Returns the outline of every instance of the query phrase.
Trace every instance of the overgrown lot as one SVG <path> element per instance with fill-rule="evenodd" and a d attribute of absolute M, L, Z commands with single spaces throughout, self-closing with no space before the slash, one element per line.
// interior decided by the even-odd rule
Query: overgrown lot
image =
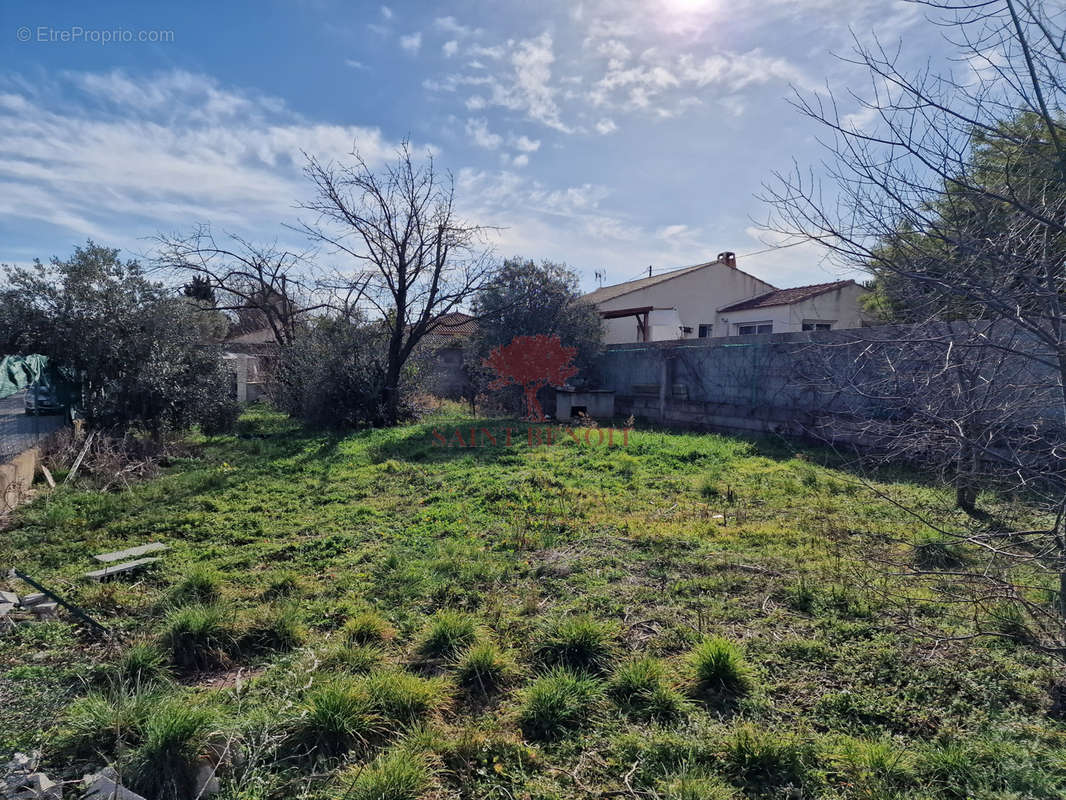
<path fill-rule="evenodd" d="M 918 634 L 875 590 L 891 586 L 870 555 L 931 544 L 914 518 L 879 492 L 932 509 L 946 500 L 933 486 L 887 478 L 872 491 L 822 454 L 774 442 L 636 430 L 623 448 L 567 443 L 531 449 L 519 438 L 511 447 L 442 448 L 432 434 L 476 423 L 442 417 L 421 425 L 336 438 L 303 432 L 273 411 L 252 410 L 242 418 L 237 436 L 206 439 L 157 479 L 109 494 L 62 488 L 23 509 L 14 527 L 0 535 L 0 563 L 42 578 L 122 635 L 120 644 L 100 644 L 66 621 L 27 625 L 0 637 L 0 749 L 42 748 L 49 773 L 71 778 L 112 761 L 146 797 L 190 797 L 197 758 L 217 763 L 224 798 L 685 798 L 1057 798 L 1066 794 L 1066 727 L 1048 714 L 1058 671 L 1050 661 L 1010 638 L 936 642 Z M 93 554 L 150 541 L 172 546 L 155 570 L 128 582 L 83 583 Z M 955 633 L 947 617 L 925 616 L 921 623 Z"/>

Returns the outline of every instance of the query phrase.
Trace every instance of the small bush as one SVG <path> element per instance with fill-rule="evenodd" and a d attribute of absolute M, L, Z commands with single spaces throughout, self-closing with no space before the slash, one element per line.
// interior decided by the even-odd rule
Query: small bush
<path fill-rule="evenodd" d="M 173 664 L 184 670 L 201 670 L 215 668 L 226 665 L 237 644 L 237 633 L 232 614 L 215 605 L 191 605 L 176 609 L 167 616 L 161 639 L 161 643 Z"/>
<path fill-rule="evenodd" d="M 462 649 L 474 643 L 478 637 L 477 622 L 467 614 L 450 610 L 442 610 L 435 614 L 417 648 L 419 655 L 425 658 L 445 658 L 452 657 Z"/>
<path fill-rule="evenodd" d="M 310 756 L 333 758 L 355 749 L 364 749 L 383 732 L 380 716 L 375 712 L 370 696 L 362 685 L 349 678 L 339 678 L 313 688 L 308 694 L 296 717 L 289 722 L 289 743 L 299 751 Z"/>
<path fill-rule="evenodd" d="M 241 643 L 243 649 L 253 651 L 281 651 L 293 649 L 303 643 L 306 637 L 306 629 L 299 617 L 299 607 L 293 604 L 285 604 L 253 611 L 244 630 Z"/>
<path fill-rule="evenodd" d="M 384 617 L 374 611 L 364 611 L 347 620 L 342 629 L 342 634 L 347 640 L 359 644 L 366 644 L 391 640 L 395 635 L 395 630 Z"/>
<path fill-rule="evenodd" d="M 615 653 L 614 640 L 615 631 L 612 626 L 587 617 L 569 617 L 556 622 L 548 628 L 536 650 L 536 659 L 548 666 L 562 666 L 597 674 L 605 673 L 610 667 Z"/>
<path fill-rule="evenodd" d="M 519 716 L 519 724 L 525 736 L 533 740 L 550 740 L 558 738 L 576 730 L 590 718 L 601 705 L 601 689 L 598 681 L 582 673 L 576 673 L 563 667 L 556 667 L 536 680 L 533 684 L 523 691 Z"/>
<path fill-rule="evenodd" d="M 690 666 L 696 692 L 705 697 L 722 694 L 742 695 L 753 689 L 754 682 L 751 668 L 746 663 L 740 650 L 732 643 L 722 637 L 709 637 L 695 647 L 690 656 Z"/>
<path fill-rule="evenodd" d="M 171 589 L 170 596 L 170 601 L 177 605 L 196 604 L 213 604 L 221 597 L 221 579 L 217 572 L 210 568 L 200 565 L 195 565 L 188 572 L 182 580 Z"/>
<path fill-rule="evenodd" d="M 379 755 L 369 766 L 352 768 L 338 779 L 340 792 L 333 796 L 340 800 L 418 800 L 430 786 L 431 774 L 426 757 L 404 750 L 395 750 Z"/>
<path fill-rule="evenodd" d="M 217 718 L 210 710 L 175 699 L 154 708 L 147 725 L 144 741 L 133 753 L 130 764 L 131 784 L 138 793 L 160 800 L 187 800 L 195 795 L 195 784 L 197 761 L 207 748 L 212 736 L 216 731 Z"/>
<path fill-rule="evenodd" d="M 362 685 L 370 699 L 374 710 L 385 720 L 400 726 L 405 726 L 440 710 L 448 704 L 447 685 L 443 680 L 422 678 L 399 670 L 384 670 L 368 674 L 363 680 Z"/>
<path fill-rule="evenodd" d="M 486 694 L 493 692 L 513 680 L 517 672 L 517 667 L 513 659 L 493 643 L 487 642 L 473 645 L 458 662 L 456 676 L 458 683 L 465 688 L 479 691 Z"/>

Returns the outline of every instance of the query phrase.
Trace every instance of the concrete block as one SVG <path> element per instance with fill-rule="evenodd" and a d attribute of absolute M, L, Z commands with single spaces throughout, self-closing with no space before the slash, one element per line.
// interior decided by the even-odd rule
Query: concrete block
<path fill-rule="evenodd" d="M 117 774 L 113 768 L 108 767 L 93 775 L 87 775 L 83 780 L 84 791 L 81 800 L 146 800 L 141 796 L 124 787 L 119 783 Z"/>
<path fill-rule="evenodd" d="M 0 591 L 0 603 L 10 603 L 16 605 L 20 602 L 17 593 L 5 591 Z"/>
<path fill-rule="evenodd" d="M 35 593 L 27 595 L 21 597 L 19 604 L 22 608 L 27 608 L 37 604 L 43 602 L 48 598 L 44 593 Z"/>
<path fill-rule="evenodd" d="M 10 613 L 16 606 L 12 603 L 0 603 L 0 617 L 3 617 Z"/>
<path fill-rule="evenodd" d="M 55 618 L 58 613 L 58 604 L 55 602 L 38 603 L 30 609 L 33 613 L 42 618 Z"/>
<path fill-rule="evenodd" d="M 160 560 L 159 558 L 152 557 L 139 559 L 107 567 L 103 569 L 85 573 L 85 577 L 90 579 L 99 581 L 111 577 L 140 570 L 147 566 Z"/>
<path fill-rule="evenodd" d="M 149 553 L 165 551 L 169 549 L 167 545 L 156 542 L 108 553 L 94 555 L 93 558 L 98 561 L 105 563 L 109 563 L 126 559 L 145 555 Z"/>

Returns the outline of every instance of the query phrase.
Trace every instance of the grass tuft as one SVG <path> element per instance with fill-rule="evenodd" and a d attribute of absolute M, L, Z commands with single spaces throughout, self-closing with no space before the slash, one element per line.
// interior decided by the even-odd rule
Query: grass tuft
<path fill-rule="evenodd" d="M 339 800 L 417 800 L 424 795 L 431 782 L 431 773 L 426 756 L 401 749 L 380 754 L 370 765 L 354 767 L 340 776 L 338 783 L 340 791 L 333 796 Z"/>
<path fill-rule="evenodd" d="M 352 678 L 336 678 L 309 691 L 297 715 L 288 725 L 289 742 L 297 751 L 315 758 L 335 758 L 353 750 L 367 748 L 383 731 L 381 720 L 365 687 Z"/>
<path fill-rule="evenodd" d="M 174 610 L 167 615 L 160 642 L 173 664 L 184 670 L 205 670 L 227 665 L 238 641 L 237 632 L 233 614 L 216 605 L 189 605 Z"/>
<path fill-rule="evenodd" d="M 524 735 L 531 740 L 547 741 L 559 738 L 579 729 L 600 708 L 602 691 L 598 681 L 584 673 L 580 673 L 561 667 L 557 667 L 538 678 L 522 692 L 519 723 Z"/>
<path fill-rule="evenodd" d="M 750 691 L 754 685 L 753 673 L 738 647 L 731 642 L 721 637 L 714 636 L 705 639 L 694 648 L 689 656 L 691 673 L 696 693 L 705 698 L 721 694 L 742 695 Z"/>
<path fill-rule="evenodd" d="M 417 652 L 424 658 L 447 658 L 452 657 L 465 647 L 469 646 L 476 641 L 478 634 L 477 622 L 473 617 L 464 613 L 446 609 L 437 612 L 429 624 L 418 645 Z"/>
<path fill-rule="evenodd" d="M 608 682 L 607 694 L 615 700 L 626 714 L 635 718 L 665 723 L 675 722 L 683 718 L 689 710 L 689 702 L 668 680 L 665 668 L 661 661 L 647 656 L 630 660 L 618 666 Z"/>
<path fill-rule="evenodd" d="M 212 568 L 201 565 L 193 565 L 182 580 L 171 589 L 170 596 L 171 602 L 177 605 L 200 604 L 211 604 L 217 602 L 221 596 L 221 579 L 218 573 Z"/>
<path fill-rule="evenodd" d="M 614 640 L 616 631 L 611 625 L 583 616 L 566 618 L 557 621 L 548 627 L 535 651 L 536 657 L 542 664 L 549 666 L 561 666 L 597 674 L 606 673 L 610 668 L 615 652 Z"/>
<path fill-rule="evenodd" d="M 384 617 L 375 611 L 365 611 L 357 614 L 345 622 L 342 629 L 342 635 L 349 641 L 359 644 L 365 644 L 385 642 L 391 640 L 395 635 L 395 630 Z"/>
<path fill-rule="evenodd" d="M 361 684 L 371 701 L 373 709 L 382 719 L 396 727 L 404 727 L 444 709 L 449 704 L 448 684 L 440 678 L 423 678 L 400 670 L 388 669 L 370 673 L 363 678 Z"/>
<path fill-rule="evenodd" d="M 139 794 L 159 800 L 187 800 L 195 795 L 197 761 L 204 753 L 217 728 L 217 716 L 210 710 L 176 698 L 154 708 L 147 725 L 144 741 L 132 754 L 130 765 L 131 784 Z"/>
<path fill-rule="evenodd" d="M 302 644 L 306 637 L 306 629 L 300 619 L 298 606 L 293 603 L 285 603 L 255 610 L 250 614 L 241 638 L 241 648 L 254 652 L 290 650 Z"/>
<path fill-rule="evenodd" d="M 513 658 L 491 642 L 484 642 L 473 645 L 459 660 L 456 670 L 456 678 L 460 686 L 486 694 L 494 692 L 511 682 L 517 674 L 517 666 Z"/>

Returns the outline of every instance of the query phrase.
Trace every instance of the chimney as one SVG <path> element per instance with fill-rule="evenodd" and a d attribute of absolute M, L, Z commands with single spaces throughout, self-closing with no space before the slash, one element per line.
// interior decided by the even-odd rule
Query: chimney
<path fill-rule="evenodd" d="M 717 259 L 718 262 L 732 268 L 736 268 L 736 256 L 734 252 L 730 251 L 726 251 L 718 254 Z"/>

